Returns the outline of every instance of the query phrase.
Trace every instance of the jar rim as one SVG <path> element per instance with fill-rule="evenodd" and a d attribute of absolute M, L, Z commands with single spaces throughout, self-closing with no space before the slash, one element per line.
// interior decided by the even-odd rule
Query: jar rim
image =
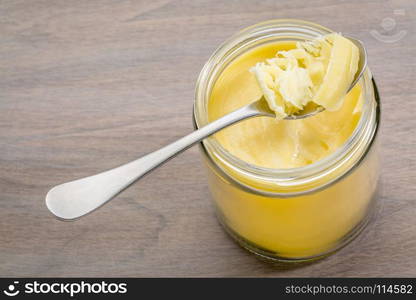
<path fill-rule="evenodd" d="M 364 98 L 361 117 L 350 137 L 337 149 L 326 157 L 311 164 L 299 167 L 281 169 L 261 167 L 247 162 L 233 155 L 227 150 L 213 137 L 209 137 L 202 142 L 202 146 L 214 165 L 220 169 L 229 178 L 244 186 L 246 185 L 230 175 L 211 158 L 213 152 L 218 160 L 245 173 L 267 181 L 293 186 L 307 182 L 311 182 L 323 172 L 327 172 L 336 166 L 361 139 L 366 128 L 372 125 L 371 119 L 375 120 L 371 136 L 365 150 L 360 158 L 351 165 L 350 169 L 355 168 L 366 154 L 376 136 L 379 120 L 379 98 L 375 84 L 368 69 L 361 81 L 363 88 Z M 311 39 L 334 31 L 320 25 L 306 21 L 294 19 L 278 19 L 261 22 L 248 27 L 238 32 L 221 44 L 208 60 L 202 69 L 196 84 L 194 108 L 193 114 L 195 127 L 200 128 L 208 123 L 207 105 L 212 88 L 222 71 L 233 61 L 242 54 L 257 46 L 254 43 L 271 38 L 280 38 L 280 40 L 303 39 Z M 266 192 L 249 186 L 249 189 L 263 194 Z M 318 189 L 340 179 L 344 173 Z M 297 193 L 287 193 L 291 195 L 303 194 L 303 192 Z M 373 103 L 374 97 L 376 102 L 375 109 Z M 304 192 L 312 192 L 316 189 L 312 189 Z M 281 194 L 272 191 L 272 195 Z"/>

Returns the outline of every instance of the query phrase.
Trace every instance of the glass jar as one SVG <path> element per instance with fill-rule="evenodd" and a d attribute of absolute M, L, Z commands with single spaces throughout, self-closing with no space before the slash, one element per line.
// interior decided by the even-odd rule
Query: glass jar
<path fill-rule="evenodd" d="M 352 134 L 342 146 L 333 153 L 321 160 L 306 166 L 288 169 L 274 169 L 258 167 L 241 160 L 225 150 L 213 136 L 204 140 L 199 146 L 207 169 L 209 186 L 219 219 L 229 234 L 243 247 L 256 254 L 271 260 L 290 261 L 308 260 L 326 255 L 342 247 L 354 238 L 366 226 L 374 204 L 379 168 L 376 138 L 380 120 L 380 108 L 377 88 L 368 67 L 361 81 L 363 97 L 361 118 Z M 282 41 L 300 41 L 312 39 L 333 31 L 316 24 L 299 20 L 284 19 L 264 22 L 244 29 L 223 43 L 209 59 L 201 71 L 196 87 L 196 96 L 194 106 L 194 124 L 197 129 L 208 123 L 208 103 L 212 89 L 221 72 L 240 55 L 267 43 Z"/>

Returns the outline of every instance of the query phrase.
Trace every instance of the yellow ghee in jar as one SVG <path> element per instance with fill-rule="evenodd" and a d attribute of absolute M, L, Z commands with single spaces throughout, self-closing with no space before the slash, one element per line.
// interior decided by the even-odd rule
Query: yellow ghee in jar
<path fill-rule="evenodd" d="M 352 174 L 341 181 L 318 192 L 286 198 L 269 197 L 248 192 L 228 183 L 213 168 L 209 174 L 210 188 L 221 218 L 234 233 L 256 247 L 285 258 L 303 258 L 321 254 L 336 247 L 338 243 L 362 221 L 368 210 L 368 206 L 374 192 L 377 178 L 377 163 L 375 155 L 370 155 Z M 279 120 L 267 117 L 258 117 L 238 123 L 215 134 L 215 138 L 225 150 L 243 161 L 256 166 L 273 169 L 284 169 L 302 167 L 316 162 L 330 155 L 344 144 L 351 135 L 360 120 L 363 101 L 362 84 L 358 84 L 348 93 L 339 109 L 331 111 L 327 110 L 310 118 L 293 121 Z M 266 44 L 252 49 L 237 58 L 223 70 L 213 87 L 208 105 L 208 118 L 212 121 L 249 103 L 258 99 L 263 95 L 254 75 L 248 70 L 258 63 L 275 56 L 277 51 L 286 51 L 297 47 L 293 41 Z M 222 162 L 215 161 L 232 177 L 258 190 L 278 193 L 282 191 L 278 185 L 274 187 L 248 175 L 237 172 Z M 323 175 L 321 179 L 323 184 L 337 176 L 336 173 Z M 298 187 L 298 191 L 308 190 L 308 185 Z"/>

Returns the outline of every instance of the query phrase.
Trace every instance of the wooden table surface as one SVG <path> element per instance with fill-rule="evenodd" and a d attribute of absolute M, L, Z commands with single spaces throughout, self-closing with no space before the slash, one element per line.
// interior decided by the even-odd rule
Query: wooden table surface
<path fill-rule="evenodd" d="M 139 1 L 66 1 L 62 0 L 26 1 L 0 0 L 0 276 L 246 276 L 416 276 L 416 101 L 415 65 L 416 42 L 415 1 L 405 0 L 332 1 L 328 0 L 196 1 L 145 0 Z M 198 150 L 195 146 L 122 193 L 117 199 L 90 215 L 74 222 L 62 222 L 55 219 L 45 207 L 45 194 L 54 185 L 113 167 L 138 157 L 182 136 L 192 130 L 191 117 L 195 82 L 204 63 L 219 44 L 238 30 L 252 24 L 274 18 L 299 18 L 316 22 L 362 39 L 368 48 L 370 65 L 380 88 L 383 109 L 381 137 L 383 163 L 379 202 L 375 219 L 360 237 L 336 254 L 317 262 L 302 266 L 285 267 L 266 264 L 236 245 L 224 232 L 216 220 Z"/>

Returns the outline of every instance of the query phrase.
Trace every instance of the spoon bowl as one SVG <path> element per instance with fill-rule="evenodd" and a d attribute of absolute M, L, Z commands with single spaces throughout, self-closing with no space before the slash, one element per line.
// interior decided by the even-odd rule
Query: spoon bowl
<path fill-rule="evenodd" d="M 362 77 L 366 69 L 367 65 L 367 53 L 365 47 L 361 41 L 348 36 L 343 36 L 345 37 L 355 44 L 359 51 L 359 59 L 357 71 L 351 84 L 346 93 L 349 93 L 352 89 L 359 81 Z M 305 106 L 305 108 L 297 113 L 289 116 L 285 117 L 285 120 L 291 120 L 302 119 L 310 117 L 315 115 L 325 110 L 325 107 L 315 105 L 314 107 Z"/>

